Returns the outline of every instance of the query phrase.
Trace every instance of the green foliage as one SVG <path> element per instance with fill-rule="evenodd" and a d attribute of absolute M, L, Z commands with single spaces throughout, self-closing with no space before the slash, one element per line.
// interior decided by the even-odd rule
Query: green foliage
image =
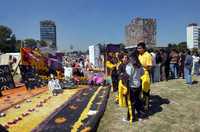
<path fill-rule="evenodd" d="M 168 49 L 171 50 L 171 49 L 175 49 L 180 52 L 186 51 L 187 47 L 187 43 L 185 42 L 181 42 L 177 44 L 174 43 L 174 44 L 169 43 L 168 45 Z"/>
<path fill-rule="evenodd" d="M 19 53 L 20 49 L 23 45 L 21 40 L 16 40 L 16 44 L 15 45 L 17 53 L 18 51 Z"/>
<path fill-rule="evenodd" d="M 0 41 L 1 43 L 4 42 L 8 41 L 11 37 L 12 33 L 12 30 L 8 27 L 1 25 L 0 26 Z"/>
<path fill-rule="evenodd" d="M 42 40 L 37 42 L 39 43 L 41 47 L 47 47 L 48 45 L 46 41 Z"/>
<path fill-rule="evenodd" d="M 16 52 L 16 38 L 14 34 L 13 34 L 11 29 L 10 28 L 6 26 L 0 25 L 0 48 L 1 52 Z"/>
<path fill-rule="evenodd" d="M 24 47 L 30 48 L 34 48 L 37 47 L 37 41 L 31 38 L 28 38 L 24 40 L 24 45 L 25 43 Z"/>
<path fill-rule="evenodd" d="M 192 51 L 192 53 L 198 53 L 198 48 L 193 48 Z"/>

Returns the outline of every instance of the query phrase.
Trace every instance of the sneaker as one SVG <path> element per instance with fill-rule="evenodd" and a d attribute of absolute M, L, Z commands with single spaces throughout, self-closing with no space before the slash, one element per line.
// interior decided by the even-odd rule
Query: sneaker
<path fill-rule="evenodd" d="M 125 118 L 122 119 L 123 122 L 128 122 L 126 123 L 130 122 Z"/>
<path fill-rule="evenodd" d="M 141 122 L 144 120 L 142 118 L 138 118 L 138 121 Z"/>

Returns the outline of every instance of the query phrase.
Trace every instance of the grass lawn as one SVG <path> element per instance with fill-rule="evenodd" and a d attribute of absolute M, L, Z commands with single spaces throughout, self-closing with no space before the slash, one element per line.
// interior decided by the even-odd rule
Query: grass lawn
<path fill-rule="evenodd" d="M 98 132 L 156 132 L 199 132 L 200 130 L 200 77 L 195 77 L 193 78 L 199 82 L 191 87 L 193 88 L 188 88 L 183 79 L 171 80 L 167 82 L 163 82 L 152 84 L 151 89 L 150 117 L 149 118 L 139 122 L 135 122 L 132 126 L 128 123 L 122 121 L 122 117 L 126 117 L 127 112 L 127 108 L 121 108 L 116 104 L 114 102 L 114 95 L 115 94 L 111 93 L 108 102 L 106 110 L 103 117 L 100 122 L 98 129 Z"/>

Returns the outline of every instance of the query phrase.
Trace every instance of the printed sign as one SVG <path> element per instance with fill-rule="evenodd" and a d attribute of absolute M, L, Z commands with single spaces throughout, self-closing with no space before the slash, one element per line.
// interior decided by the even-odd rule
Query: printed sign
<path fill-rule="evenodd" d="M 37 87 L 37 88 L 41 86 L 42 85 L 42 81 L 39 76 L 36 70 L 37 69 L 29 65 L 19 65 L 21 73 L 21 75 L 26 87 L 30 89 Z"/>
<path fill-rule="evenodd" d="M 15 85 L 12 74 L 11 73 L 11 69 L 10 71 L 9 65 L 0 65 L 0 89 L 11 88 L 15 88 Z"/>

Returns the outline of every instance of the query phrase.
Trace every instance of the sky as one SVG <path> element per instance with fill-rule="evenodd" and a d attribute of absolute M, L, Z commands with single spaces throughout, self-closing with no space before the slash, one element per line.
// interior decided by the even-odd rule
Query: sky
<path fill-rule="evenodd" d="M 51 20 L 55 21 L 57 28 L 57 45 L 59 50 L 69 50 L 71 44 L 77 50 L 87 50 L 89 45 L 100 43 L 125 43 L 125 34 L 124 27 L 135 17 L 153 18 L 157 19 L 157 45 L 164 45 L 168 43 L 176 43 L 182 41 L 186 41 L 186 26 L 190 23 L 196 22 L 200 24 L 200 17 L 199 10 L 200 0 L 0 0 L 0 25 L 4 25 L 10 27 L 18 39 L 32 38 L 40 40 L 40 33 L 39 22 L 42 20 Z"/>

